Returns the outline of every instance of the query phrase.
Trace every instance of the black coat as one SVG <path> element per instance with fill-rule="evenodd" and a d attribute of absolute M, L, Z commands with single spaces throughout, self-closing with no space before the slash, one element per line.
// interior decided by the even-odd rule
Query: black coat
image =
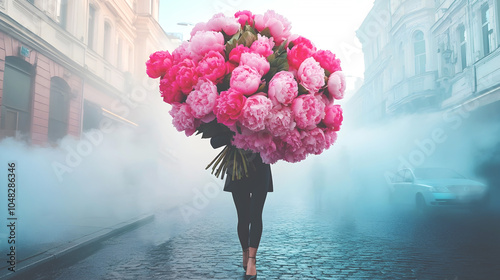
<path fill-rule="evenodd" d="M 247 155 L 247 159 L 253 163 L 256 169 L 249 168 L 249 177 L 242 176 L 244 177 L 242 179 L 233 181 L 230 175 L 227 175 L 224 188 L 223 190 L 228 192 L 239 191 L 243 191 L 252 193 L 255 191 L 262 191 L 273 192 L 273 183 L 270 165 L 263 163 L 259 153 L 251 153 Z M 211 144 L 214 149 L 231 144 L 232 135 L 228 135 L 212 137 L 211 140 Z"/>

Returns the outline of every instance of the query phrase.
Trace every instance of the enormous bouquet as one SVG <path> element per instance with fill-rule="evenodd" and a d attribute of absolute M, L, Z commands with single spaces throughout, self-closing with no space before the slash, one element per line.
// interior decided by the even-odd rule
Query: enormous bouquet
<path fill-rule="evenodd" d="M 341 106 L 334 104 L 334 100 L 343 98 L 345 89 L 345 78 L 336 55 L 327 50 L 318 50 L 307 38 L 290 34 L 291 25 L 287 19 L 273 11 L 268 11 L 263 15 L 254 15 L 248 11 L 239 11 L 231 18 L 218 13 L 206 23 L 199 23 L 192 29 L 190 42 L 184 42 L 171 54 L 167 51 L 159 51 L 152 54 L 147 62 L 147 74 L 152 78 L 160 78 L 160 91 L 164 101 L 172 105 L 170 113 L 175 127 L 189 136 L 197 132 L 202 134 L 203 139 L 229 133 L 233 135 L 232 142 L 214 160 L 207 168 L 213 165 L 213 172 L 217 167 L 216 176 L 232 169 L 233 180 L 248 174 L 249 163 L 244 150 L 259 153 L 264 163 L 274 163 L 280 160 L 295 162 L 305 159 L 308 154 L 320 154 L 335 142 L 343 119 Z"/>

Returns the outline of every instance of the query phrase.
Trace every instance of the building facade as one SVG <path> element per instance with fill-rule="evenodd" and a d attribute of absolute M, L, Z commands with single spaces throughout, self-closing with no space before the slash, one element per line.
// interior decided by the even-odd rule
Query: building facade
<path fill-rule="evenodd" d="M 473 100 L 480 106 L 491 105 L 500 100 L 500 19 L 500 0 L 376 0 L 373 7 L 356 33 L 361 42 L 365 58 L 365 75 L 364 84 L 347 105 L 359 114 L 355 117 L 359 124 L 407 113 L 447 110 L 453 110 Z"/>
<path fill-rule="evenodd" d="M 144 64 L 150 53 L 160 49 L 172 51 L 179 42 L 168 37 L 158 23 L 159 9 L 159 0 L 138 1 L 131 0 L 0 0 L 0 138 L 15 137 L 33 144 L 53 144 L 68 134 L 79 138 L 85 130 L 98 127 L 99 122 L 104 118 L 127 125 L 139 126 L 141 120 L 124 107 L 135 107 L 129 104 L 135 99 L 136 103 L 147 103 L 152 101 L 147 97 L 136 98 L 146 92 L 151 91 L 151 87 L 148 83 Z"/>

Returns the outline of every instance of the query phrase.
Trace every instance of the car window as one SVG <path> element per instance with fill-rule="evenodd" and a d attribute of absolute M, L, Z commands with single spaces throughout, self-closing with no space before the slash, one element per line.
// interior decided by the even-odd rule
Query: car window
<path fill-rule="evenodd" d="M 411 171 L 407 169 L 408 170 L 405 170 L 404 176 L 404 180 L 402 181 L 407 182 L 413 182 L 413 177 Z"/>
<path fill-rule="evenodd" d="M 393 183 L 398 183 L 403 182 L 404 176 L 404 171 L 406 170 L 401 170 L 397 172 L 394 176 L 392 180 Z"/>

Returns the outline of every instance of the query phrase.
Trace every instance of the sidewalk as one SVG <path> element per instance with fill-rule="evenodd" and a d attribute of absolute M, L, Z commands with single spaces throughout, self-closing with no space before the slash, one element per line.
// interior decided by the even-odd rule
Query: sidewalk
<path fill-rule="evenodd" d="M 28 249 L 20 246 L 16 246 L 18 259 L 15 268 L 16 272 L 9 271 L 7 262 L 3 262 L 0 271 L 0 279 L 8 279 L 16 277 L 22 277 L 22 275 L 52 261 L 60 259 L 70 253 L 89 245 L 97 243 L 124 232 L 148 223 L 154 220 L 154 214 L 144 214 L 125 221 L 115 224 L 117 222 L 105 218 L 89 220 L 82 224 L 78 225 L 65 225 L 67 233 L 70 233 L 66 239 L 53 243 L 31 244 Z"/>

